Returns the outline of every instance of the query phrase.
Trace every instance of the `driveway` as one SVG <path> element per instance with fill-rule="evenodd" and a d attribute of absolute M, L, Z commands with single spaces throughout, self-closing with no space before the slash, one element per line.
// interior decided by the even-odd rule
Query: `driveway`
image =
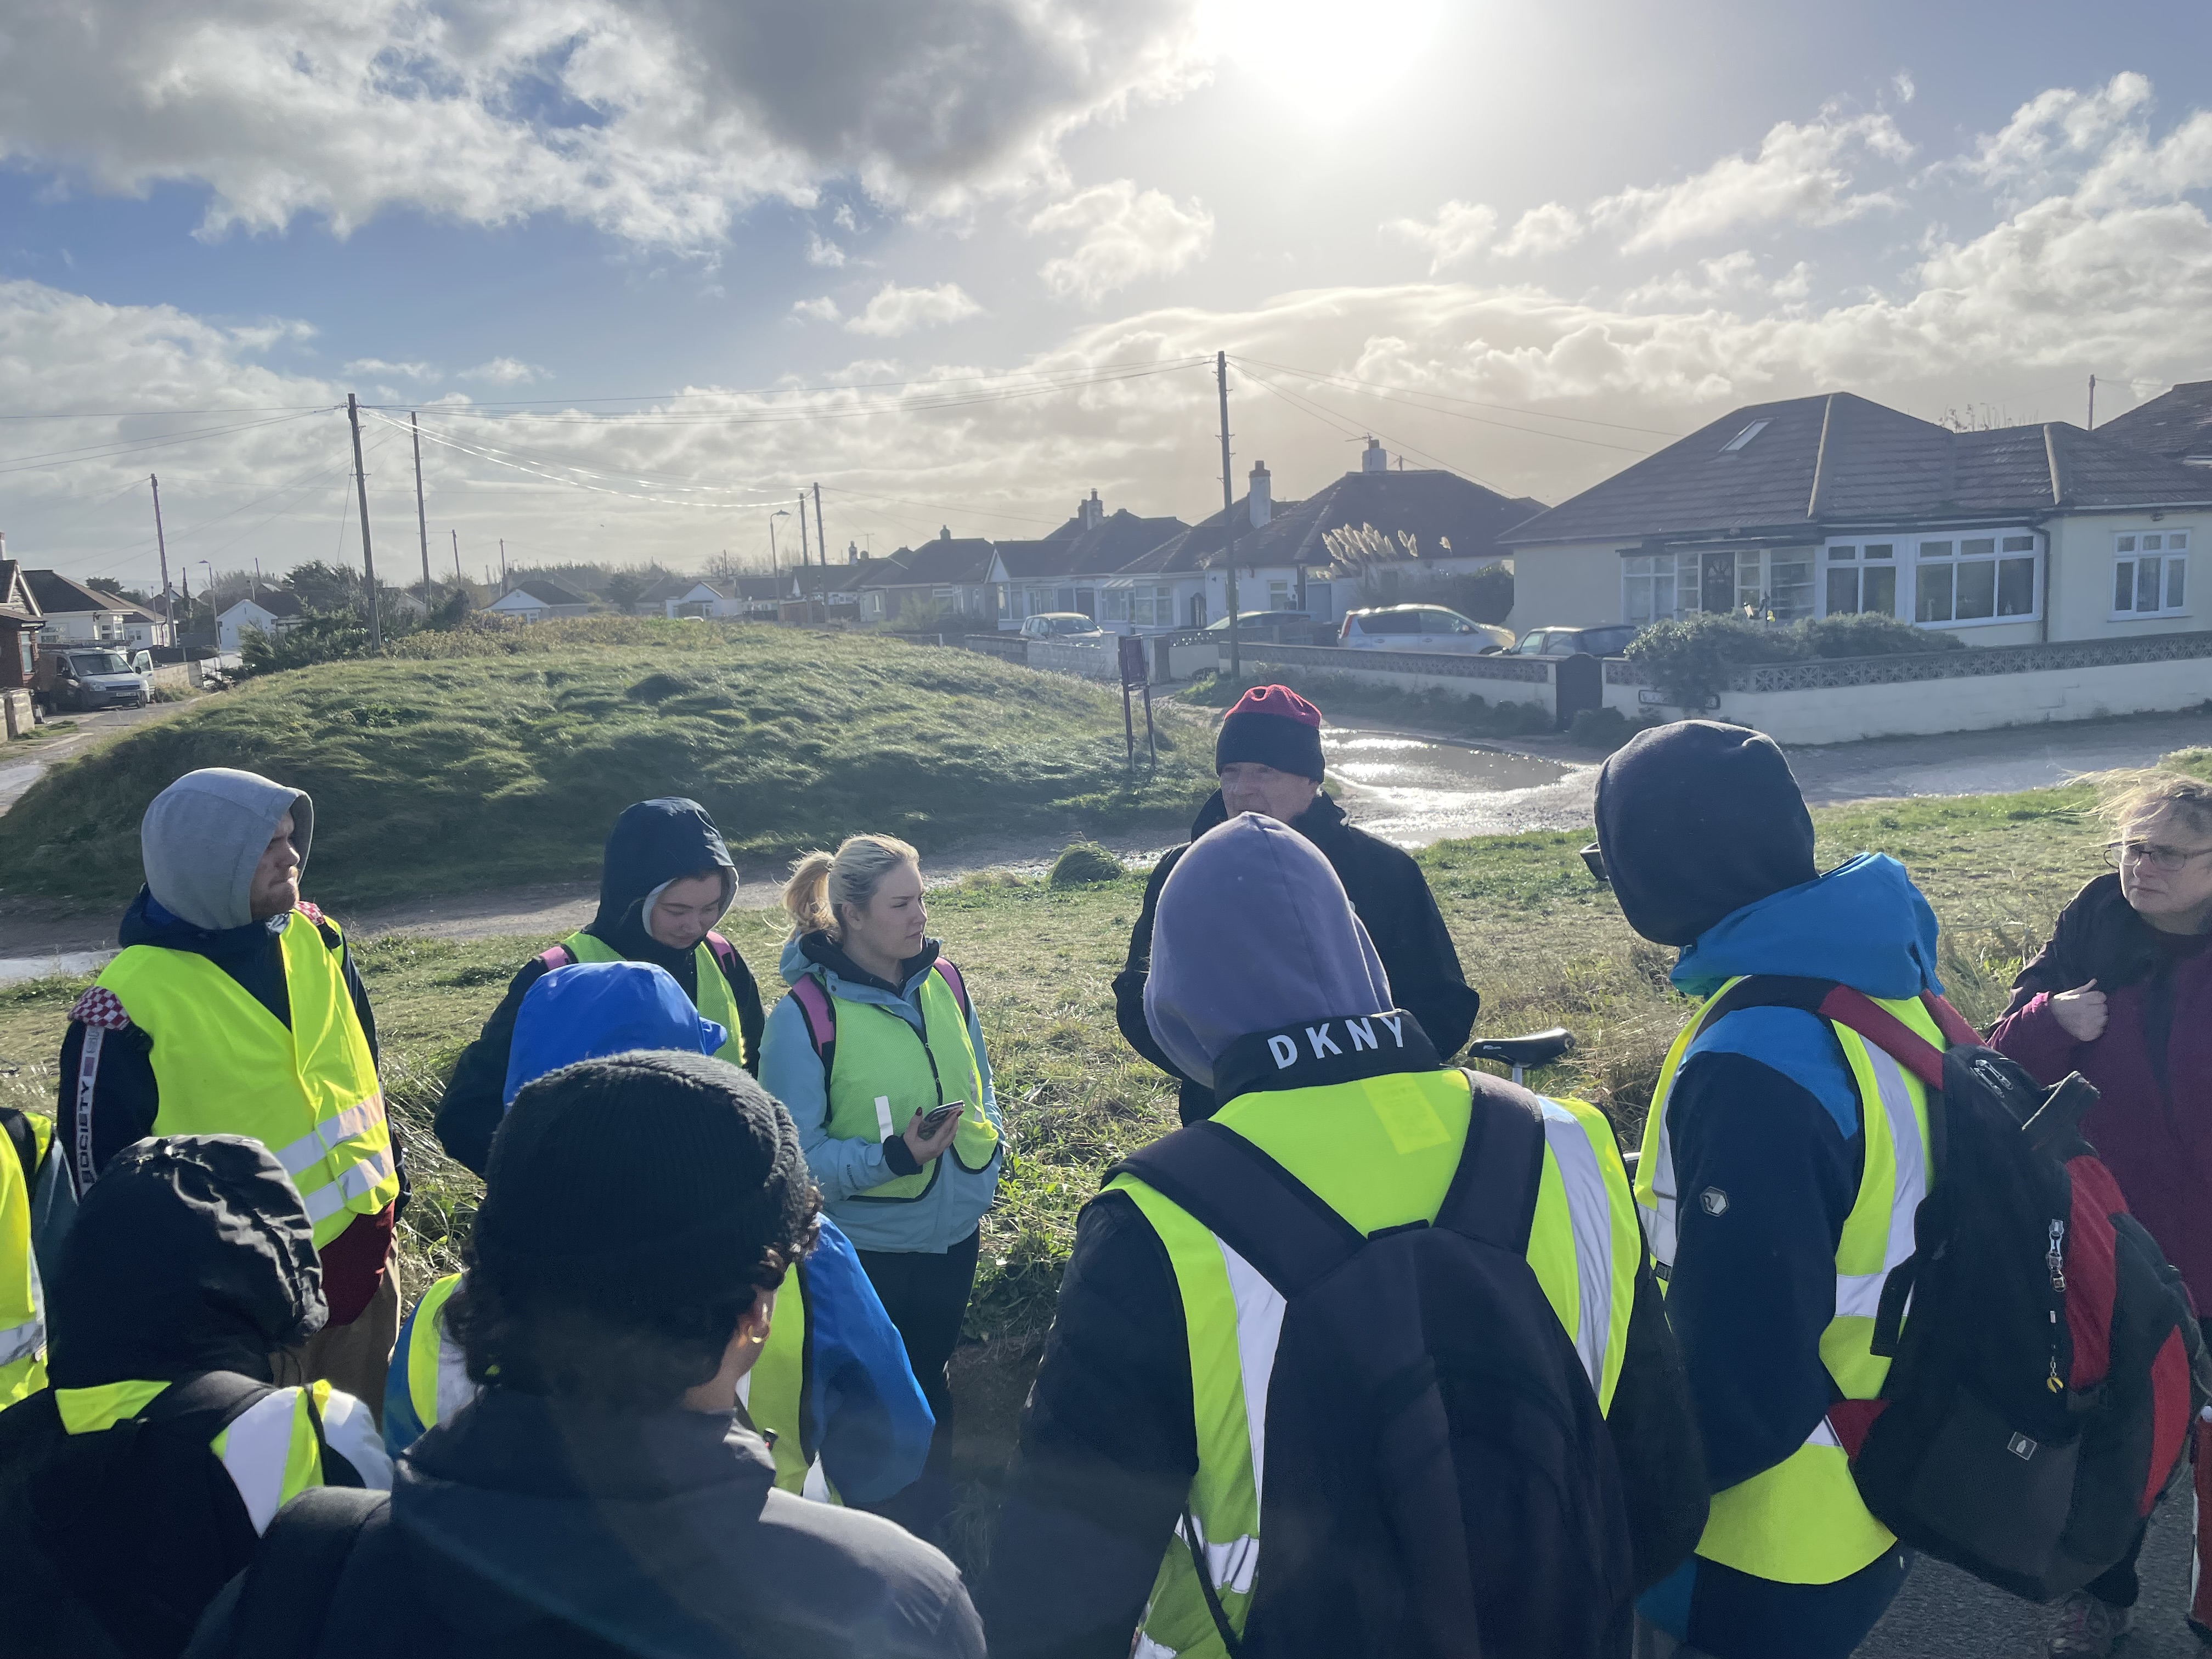
<path fill-rule="evenodd" d="M 7 811 L 42 776 L 49 766 L 131 727 L 173 715 L 187 703 L 152 703 L 143 708 L 111 709 L 85 714 L 59 715 L 36 737 L 8 744 L 0 756 L 0 813 Z M 70 730 L 47 732 L 57 726 L 70 726 Z"/>

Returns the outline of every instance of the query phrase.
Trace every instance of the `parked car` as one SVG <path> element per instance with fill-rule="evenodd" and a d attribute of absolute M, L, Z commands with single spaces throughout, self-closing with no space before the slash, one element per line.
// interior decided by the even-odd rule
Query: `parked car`
<path fill-rule="evenodd" d="M 1022 623 L 1019 631 L 1024 637 L 1036 640 L 1051 640 L 1099 635 L 1103 631 L 1095 620 L 1080 613 L 1042 613 L 1030 617 Z"/>
<path fill-rule="evenodd" d="M 1283 644 L 1311 644 L 1317 629 L 1314 618 L 1306 612 L 1293 611 L 1269 611 L 1238 613 L 1239 635 Z M 1224 617 L 1205 625 L 1203 632 L 1225 636 L 1229 628 L 1229 618 Z"/>
<path fill-rule="evenodd" d="M 1620 656 L 1641 629 L 1638 624 L 1617 624 L 1583 628 L 1546 627 L 1528 629 L 1511 648 L 1513 654 L 1533 656 L 1560 656 L 1584 653 L 1602 658 Z"/>
<path fill-rule="evenodd" d="M 33 700 L 46 711 L 86 712 L 115 707 L 143 707 L 149 700 L 149 681 L 132 671 L 130 659 L 122 652 L 106 648 L 61 648 L 41 650 L 33 681 Z"/>
<path fill-rule="evenodd" d="M 1403 605 L 1348 611 L 1341 623 L 1338 644 L 1346 647 L 1393 650 L 1488 653 L 1510 649 L 1515 641 L 1510 629 L 1478 623 L 1447 607 L 1423 605 Z"/>

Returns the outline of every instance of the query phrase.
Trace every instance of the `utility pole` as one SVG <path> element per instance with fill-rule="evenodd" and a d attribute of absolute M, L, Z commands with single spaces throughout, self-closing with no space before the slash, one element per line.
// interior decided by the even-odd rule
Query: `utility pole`
<path fill-rule="evenodd" d="M 511 591 L 507 557 L 504 544 L 504 538 L 499 538 L 500 562 L 499 565 L 501 590 L 503 595 Z"/>
<path fill-rule="evenodd" d="M 2096 378 L 2093 374 L 2088 380 L 2088 395 L 2087 429 L 2094 430 L 2094 397 L 2096 386 Z"/>
<path fill-rule="evenodd" d="M 817 591 L 823 597 L 824 610 L 824 622 L 828 621 L 826 592 L 828 555 L 828 545 L 823 528 L 820 485 L 817 481 L 812 487 L 815 513 L 816 544 L 823 550 Z"/>
<path fill-rule="evenodd" d="M 1226 383 L 1225 351 L 1217 351 L 1217 375 L 1219 399 L 1221 459 L 1227 568 L 1227 599 L 1230 613 L 1228 633 L 1231 648 L 1232 682 L 1241 684 L 1241 654 L 1235 555 L 1237 533 L 1233 511 L 1233 493 Z"/>
<path fill-rule="evenodd" d="M 456 573 L 457 583 L 464 580 L 461 562 L 458 549 L 458 530 L 453 530 L 448 532 L 452 538 L 452 548 Z"/>
<path fill-rule="evenodd" d="M 356 468 L 364 566 L 364 583 L 368 598 L 369 626 L 373 652 L 381 654 L 381 635 L 365 483 L 356 397 L 349 392 L 348 398 L 348 410 Z"/>
<path fill-rule="evenodd" d="M 799 592 L 802 599 L 805 598 L 805 581 L 810 562 L 807 533 L 806 503 L 805 493 L 802 489 L 798 499 L 798 519 L 802 535 L 802 571 L 799 585 Z M 807 621 L 811 623 L 813 619 L 810 600 Z"/>
<path fill-rule="evenodd" d="M 173 614 L 173 599 L 171 592 L 159 495 L 157 475 L 149 475 L 157 534 L 157 546 L 160 550 L 160 566 L 163 592 L 163 617 L 167 635 L 166 642 L 173 649 L 177 643 Z"/>
<path fill-rule="evenodd" d="M 427 539 L 427 525 L 420 455 L 419 427 L 416 415 L 410 411 L 410 431 L 413 447 L 415 475 L 418 511 L 418 533 L 420 538 L 422 569 L 423 596 L 427 605 L 431 589 L 431 575 Z"/>

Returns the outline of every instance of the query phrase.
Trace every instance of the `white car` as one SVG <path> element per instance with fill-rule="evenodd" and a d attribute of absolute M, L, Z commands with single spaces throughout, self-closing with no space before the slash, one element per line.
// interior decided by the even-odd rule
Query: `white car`
<path fill-rule="evenodd" d="M 1042 613 L 1030 617 L 1022 623 L 1019 632 L 1025 638 L 1047 641 L 1074 637 L 1098 635 L 1103 630 L 1095 620 L 1080 613 Z"/>
<path fill-rule="evenodd" d="M 1516 641 L 1510 629 L 1475 622 L 1447 607 L 1425 605 L 1404 605 L 1396 606 L 1349 611 L 1342 620 L 1338 643 L 1340 647 L 1384 650 L 1491 653 L 1511 648 Z"/>

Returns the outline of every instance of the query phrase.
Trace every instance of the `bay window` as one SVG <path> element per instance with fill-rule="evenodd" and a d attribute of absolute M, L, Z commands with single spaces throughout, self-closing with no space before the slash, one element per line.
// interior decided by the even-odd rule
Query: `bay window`
<path fill-rule="evenodd" d="M 2185 531 L 2124 533 L 2115 538 L 2113 617 L 2117 618 L 2186 614 L 2187 607 L 2186 568 L 2190 532 Z"/>
<path fill-rule="evenodd" d="M 2031 618 L 2037 613 L 2036 541 L 2033 533 L 1968 536 L 1917 543 L 1914 584 L 1914 621 L 1938 625 Z"/>

